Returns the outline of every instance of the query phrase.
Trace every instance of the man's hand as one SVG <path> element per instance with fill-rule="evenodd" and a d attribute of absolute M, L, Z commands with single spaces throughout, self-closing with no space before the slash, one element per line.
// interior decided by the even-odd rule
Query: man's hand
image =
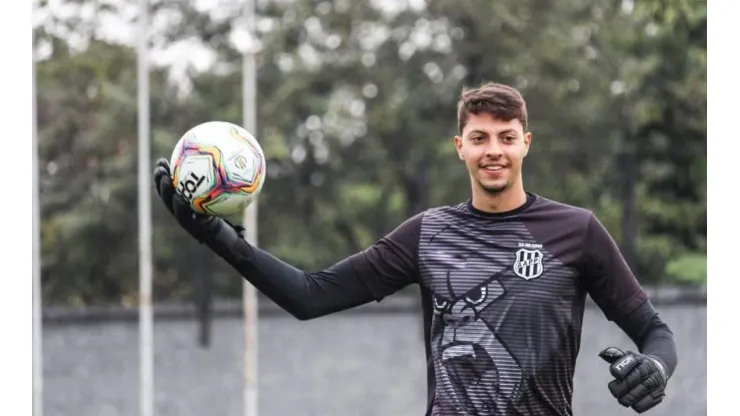
<path fill-rule="evenodd" d="M 160 197 L 168 211 L 173 215 L 180 225 L 184 229 L 201 243 L 205 241 L 210 236 L 214 235 L 222 224 L 222 220 L 216 217 L 203 215 L 195 213 L 182 195 L 178 193 L 173 185 L 169 164 L 166 159 L 159 159 L 155 165 L 155 169 L 153 174 L 154 184 Z"/>
<path fill-rule="evenodd" d="M 624 352 L 616 348 L 611 347 L 602 351 L 599 356 L 607 362 L 611 364 L 610 371 L 615 380 L 611 381 L 608 386 L 610 391 L 620 404 L 626 407 L 630 407 L 638 413 L 642 413 L 661 403 L 665 395 L 665 389 L 667 382 L 667 377 L 665 367 L 657 358 L 629 351 Z"/>

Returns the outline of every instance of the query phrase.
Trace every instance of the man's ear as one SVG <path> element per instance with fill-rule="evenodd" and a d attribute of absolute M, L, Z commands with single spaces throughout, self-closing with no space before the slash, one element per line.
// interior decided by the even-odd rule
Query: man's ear
<path fill-rule="evenodd" d="M 524 136 L 525 149 L 524 156 L 525 157 L 526 157 L 530 148 L 531 143 L 532 139 L 532 134 L 531 132 L 527 132 Z"/>
<path fill-rule="evenodd" d="M 460 160 L 463 160 L 462 151 L 462 137 L 455 135 L 453 141 Z"/>

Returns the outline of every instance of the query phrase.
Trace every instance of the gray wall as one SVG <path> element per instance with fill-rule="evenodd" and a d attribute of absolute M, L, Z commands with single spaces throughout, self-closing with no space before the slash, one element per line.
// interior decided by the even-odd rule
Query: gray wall
<path fill-rule="evenodd" d="M 269 315 L 260 320 L 259 379 L 261 416 L 307 415 L 328 416 L 369 415 L 422 416 L 425 404 L 425 368 L 420 319 L 413 313 L 371 314 L 351 314 L 346 312 L 304 323 L 282 315 Z M 45 416 L 134 416 L 138 415 L 138 328 L 134 322 L 46 325 L 44 339 L 45 381 Z M 213 322 L 213 342 L 209 350 L 197 346 L 197 323 L 187 320 L 158 320 L 155 326 L 155 380 L 156 413 L 161 416 L 242 416 L 242 359 L 243 329 L 241 320 L 225 318 Z M 670 384 L 666 401 L 647 415 L 700 416 L 706 414 L 706 307 L 701 305 L 659 306 L 661 314 L 673 329 L 679 345 L 680 365 Z M 607 365 L 596 356 L 601 348 L 612 345 L 631 348 L 629 340 L 595 308 L 587 308 L 575 382 L 574 415 L 616 416 L 637 414 L 618 405 L 606 389 L 609 378 Z"/>

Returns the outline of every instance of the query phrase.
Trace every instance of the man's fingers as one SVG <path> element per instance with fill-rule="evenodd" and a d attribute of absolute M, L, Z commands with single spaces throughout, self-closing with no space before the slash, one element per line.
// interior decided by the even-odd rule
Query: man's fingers
<path fill-rule="evenodd" d="M 178 219 L 184 224 L 193 223 L 196 217 L 195 212 L 191 209 L 190 204 L 186 201 L 182 195 L 175 193 L 172 198 L 172 206 L 175 214 Z"/>
<path fill-rule="evenodd" d="M 630 369 L 630 372 L 622 377 L 616 379 L 624 381 L 624 384 L 628 390 L 632 387 L 642 383 L 656 376 L 651 370 L 650 363 L 644 360 L 640 361 L 636 360 L 638 364 Z M 648 385 L 649 388 L 658 388 L 657 379 L 656 379 L 655 383 Z"/>
<path fill-rule="evenodd" d="M 633 369 L 640 364 L 640 360 L 633 354 L 628 352 L 618 359 L 611 364 L 610 369 L 611 374 L 617 379 L 626 379 Z M 633 380 L 628 378 L 628 384 L 632 384 Z M 641 374 L 636 374 L 637 378 L 640 378 Z"/>
<path fill-rule="evenodd" d="M 632 407 L 637 413 L 642 413 L 648 410 L 661 403 L 665 395 L 664 391 L 660 391 L 654 392 L 635 402 Z"/>
<path fill-rule="evenodd" d="M 624 352 L 617 348 L 613 347 L 610 347 L 603 350 L 599 353 L 599 357 L 600 357 L 610 364 L 615 362 L 620 358 L 624 356 Z"/>
<path fill-rule="evenodd" d="M 153 178 L 154 182 L 155 188 L 161 197 L 162 194 L 161 190 L 162 182 L 162 178 L 167 178 L 171 184 L 171 180 L 172 181 L 170 169 L 168 161 L 165 159 L 161 158 L 156 161 L 155 165 Z"/>
<path fill-rule="evenodd" d="M 647 386 L 641 383 L 637 385 L 630 390 L 624 394 L 618 396 L 618 401 L 622 406 L 629 407 L 648 396 L 649 396 L 649 392 Z"/>
<path fill-rule="evenodd" d="M 162 168 L 166 171 L 168 175 L 171 174 L 170 166 L 168 161 L 164 158 L 159 158 L 155 163 L 155 168 Z"/>
<path fill-rule="evenodd" d="M 169 211 L 174 214 L 173 205 L 173 199 L 175 191 L 174 187 L 172 186 L 171 179 L 170 175 L 161 167 L 157 167 L 155 171 L 155 177 L 157 189 L 159 196 L 163 200 L 164 204 Z"/>

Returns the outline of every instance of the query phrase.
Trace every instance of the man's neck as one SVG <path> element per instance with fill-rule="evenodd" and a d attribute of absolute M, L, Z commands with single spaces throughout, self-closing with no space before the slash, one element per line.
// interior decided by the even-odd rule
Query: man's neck
<path fill-rule="evenodd" d="M 492 213 L 501 213 L 514 210 L 524 205 L 527 201 L 527 195 L 523 188 L 522 186 L 510 188 L 496 194 L 490 194 L 481 189 L 474 190 L 472 197 L 472 204 L 475 209 L 485 212 Z"/>

